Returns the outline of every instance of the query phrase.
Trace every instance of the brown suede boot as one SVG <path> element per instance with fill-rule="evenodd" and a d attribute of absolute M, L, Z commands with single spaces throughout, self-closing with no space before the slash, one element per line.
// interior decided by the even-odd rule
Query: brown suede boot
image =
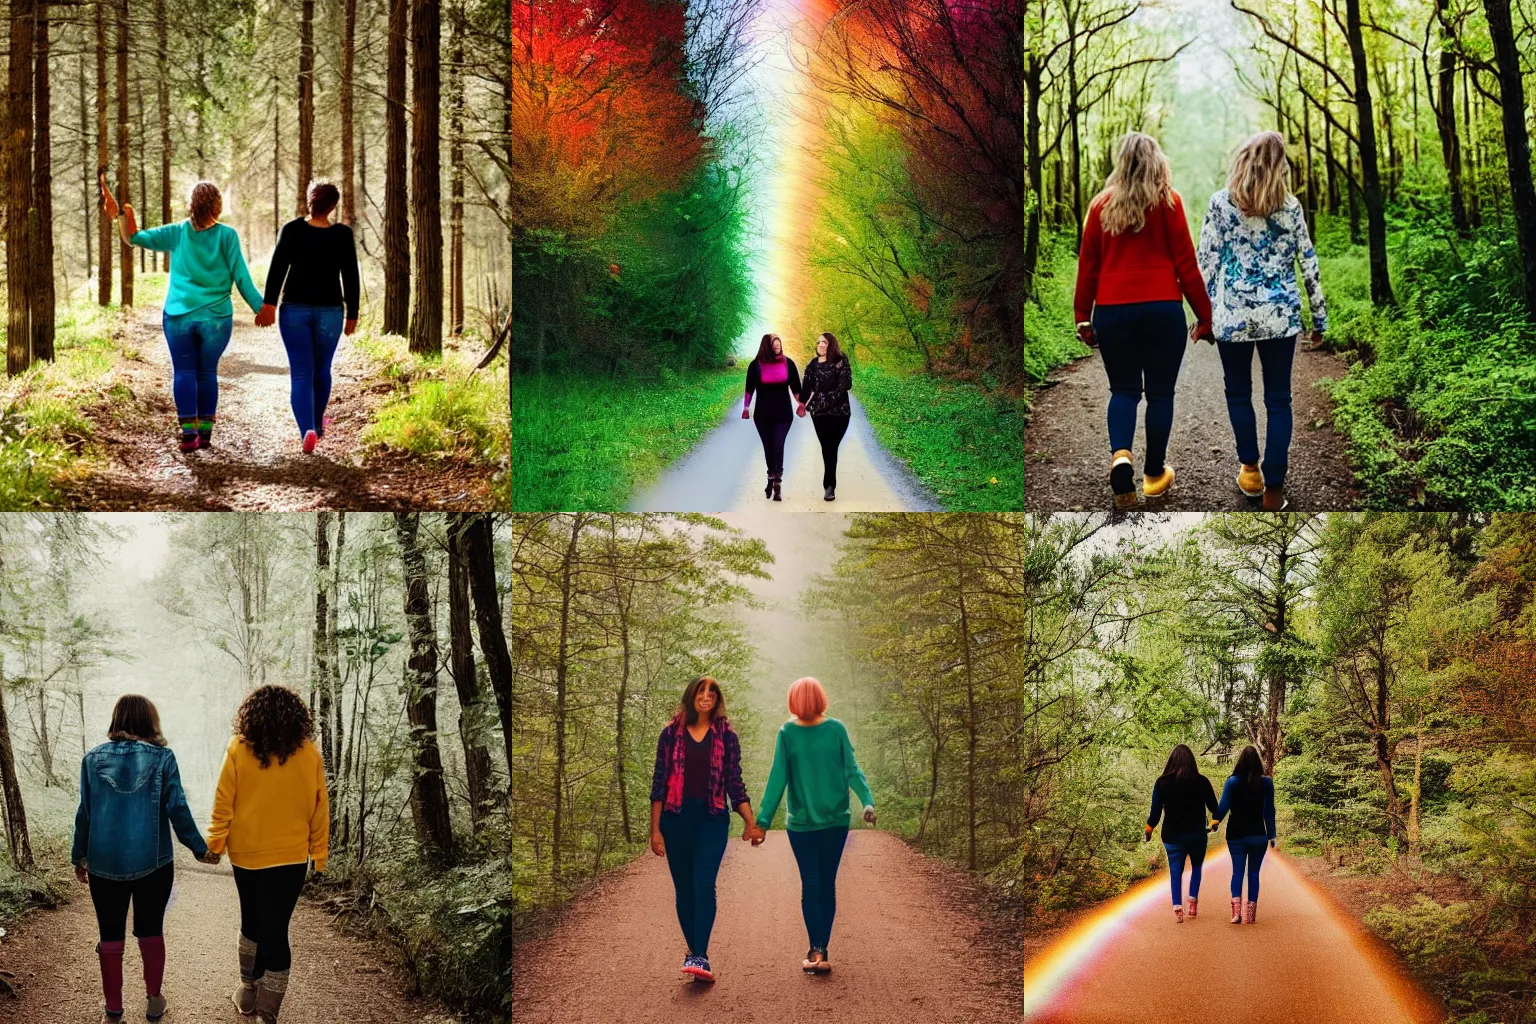
<path fill-rule="evenodd" d="M 1289 501 L 1285 498 L 1283 488 L 1279 487 L 1265 487 L 1262 498 L 1262 510 L 1270 512 L 1280 512 L 1288 508 Z"/>
<path fill-rule="evenodd" d="M 238 944 L 238 952 L 241 981 L 239 986 L 232 995 L 232 1001 L 241 1015 L 250 1016 L 255 1012 L 257 993 L 255 975 L 255 965 L 257 949 L 257 944 L 241 933 Z"/>
<path fill-rule="evenodd" d="M 289 980 L 290 971 L 272 971 L 268 970 L 257 983 L 255 1010 L 261 1024 L 276 1024 Z"/>

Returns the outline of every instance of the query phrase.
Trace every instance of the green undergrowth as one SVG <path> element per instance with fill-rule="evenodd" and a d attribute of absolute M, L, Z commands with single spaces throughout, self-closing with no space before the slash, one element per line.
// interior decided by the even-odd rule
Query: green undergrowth
<path fill-rule="evenodd" d="M 1381 509 L 1536 509 L 1536 480 L 1532 479 L 1530 453 L 1536 450 L 1536 330 L 1523 313 L 1518 290 L 1518 253 L 1511 233 L 1490 228 L 1470 239 L 1459 239 L 1437 224 L 1398 225 L 1388 244 L 1397 307 L 1377 308 L 1370 303 L 1366 249 L 1350 244 L 1344 225 L 1324 219 L 1319 231 L 1319 247 L 1332 342 L 1351 364 L 1348 375 L 1330 385 L 1337 428 L 1347 438 L 1366 506 Z"/>
<path fill-rule="evenodd" d="M 420 356 L 410 353 L 404 337 L 378 334 L 366 329 L 354 336 L 353 343 L 374 365 L 375 374 L 392 384 L 394 392 L 375 413 L 362 435 L 364 442 L 384 448 L 426 457 L 453 457 L 479 464 L 501 467 L 506 464 L 510 447 L 508 383 L 505 366 L 499 362 L 477 372 L 474 367 L 482 351 L 477 339 L 458 345 L 449 339 L 441 356 Z"/>
<path fill-rule="evenodd" d="M 1023 507 L 1023 402 L 1001 391 L 920 373 L 900 374 L 875 366 L 860 366 L 854 384 L 877 440 L 891 453 L 906 464 L 950 511 L 1010 511 Z"/>
<path fill-rule="evenodd" d="M 521 511 L 621 511 L 637 488 L 649 483 L 719 423 L 742 389 L 743 371 L 736 369 L 700 370 L 677 374 L 665 368 L 652 378 L 520 374 L 512 397 L 518 442 L 513 455 L 514 509 Z"/>
<path fill-rule="evenodd" d="M 1066 238 L 1047 236 L 1036 274 L 1033 300 L 1024 305 L 1025 348 L 1024 355 L 1026 379 L 1037 384 L 1045 380 L 1053 369 L 1089 354 L 1090 350 L 1077 339 L 1072 304 L 1076 270 L 1075 256 Z"/>
<path fill-rule="evenodd" d="M 124 353 L 111 331 L 119 316 L 118 306 L 99 307 L 89 302 L 77 302 L 62 309 L 56 321 L 55 361 L 35 363 L 29 370 L 0 384 L 0 511 L 54 508 L 63 502 L 57 486 L 72 476 L 86 471 L 95 429 L 83 409 L 132 399 L 126 385 L 110 382 L 111 372 Z"/>

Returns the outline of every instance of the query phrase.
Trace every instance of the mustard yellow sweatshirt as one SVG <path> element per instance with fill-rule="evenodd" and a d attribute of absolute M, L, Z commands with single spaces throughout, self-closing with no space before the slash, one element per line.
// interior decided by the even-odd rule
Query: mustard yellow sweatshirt
<path fill-rule="evenodd" d="M 231 864 L 250 870 L 314 861 L 316 871 L 324 871 L 328 855 L 329 811 L 323 760 L 318 748 L 309 740 L 281 765 L 274 756 L 265 769 L 244 739 L 237 736 L 230 741 L 220 774 L 207 840 L 209 849 L 219 854 L 227 851 Z"/>

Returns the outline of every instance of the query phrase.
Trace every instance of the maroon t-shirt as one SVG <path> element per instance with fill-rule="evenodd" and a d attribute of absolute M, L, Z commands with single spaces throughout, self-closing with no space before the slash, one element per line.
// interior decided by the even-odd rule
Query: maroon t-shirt
<path fill-rule="evenodd" d="M 685 753 L 683 799 L 707 802 L 709 798 L 710 758 L 711 735 L 706 733 L 703 742 L 695 741 L 691 734 L 685 736 Z"/>

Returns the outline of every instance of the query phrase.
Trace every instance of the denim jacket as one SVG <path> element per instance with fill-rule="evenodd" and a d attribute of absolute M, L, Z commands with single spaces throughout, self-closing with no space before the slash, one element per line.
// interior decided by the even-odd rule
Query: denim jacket
<path fill-rule="evenodd" d="M 105 743 L 89 751 L 82 761 L 79 805 L 70 860 L 77 865 L 86 862 L 90 873 L 111 880 L 129 880 L 142 877 L 172 862 L 174 855 L 171 837 L 172 824 L 180 841 L 198 856 L 205 854 L 208 846 L 195 823 L 184 793 L 174 752 L 167 748 L 140 741 L 119 740 Z"/>

